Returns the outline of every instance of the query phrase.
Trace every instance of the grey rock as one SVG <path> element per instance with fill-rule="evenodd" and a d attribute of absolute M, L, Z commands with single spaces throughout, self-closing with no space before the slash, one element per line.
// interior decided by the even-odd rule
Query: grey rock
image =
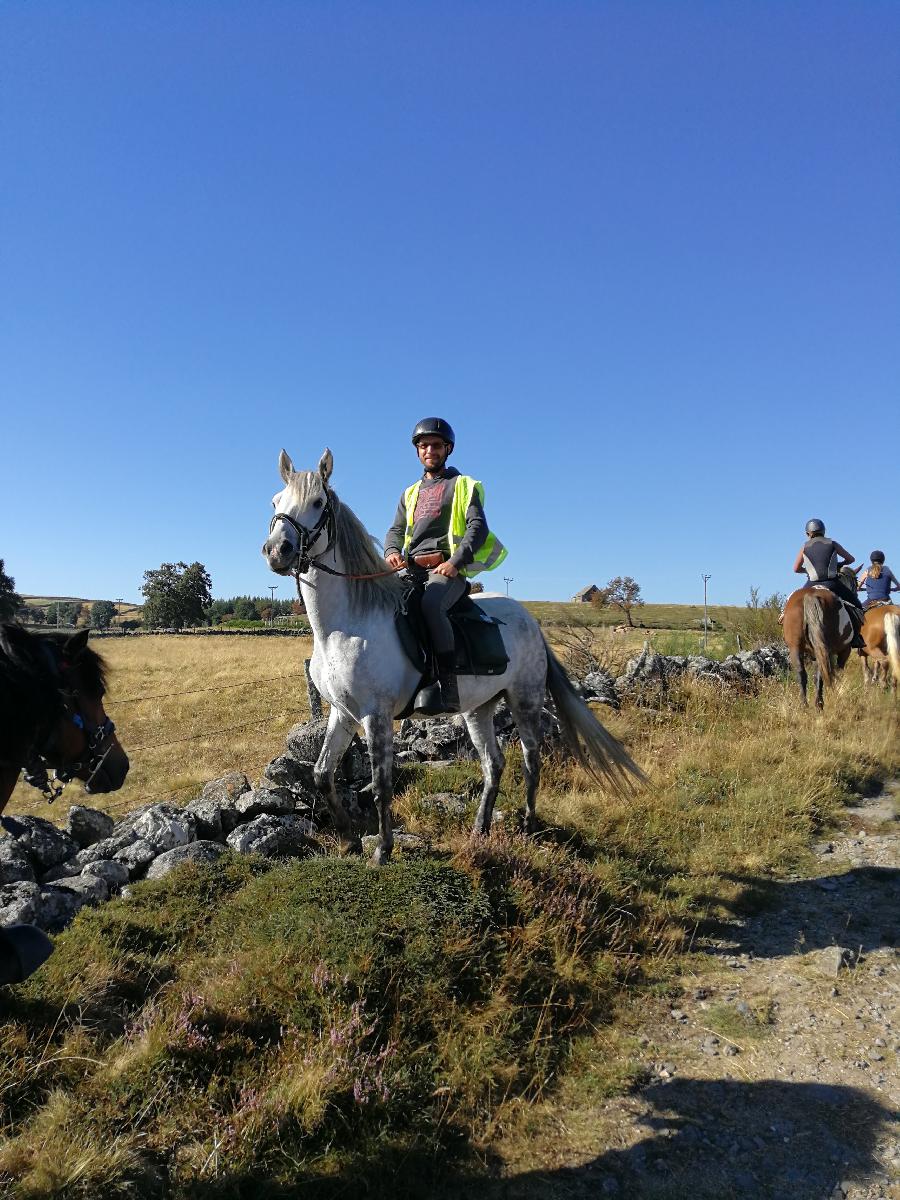
<path fill-rule="evenodd" d="M 821 974 L 831 978 L 837 977 L 842 967 L 850 967 L 853 962 L 853 955 L 850 949 L 838 946 L 829 946 L 817 953 L 817 967 Z"/>
<path fill-rule="evenodd" d="M 0 925 L 37 923 L 42 909 L 40 888 L 35 882 L 21 881 L 0 886 Z"/>
<path fill-rule="evenodd" d="M 6 835 L 0 841 L 0 885 L 24 881 L 35 882 L 35 872 L 28 854 L 15 838 Z"/>
<path fill-rule="evenodd" d="M 449 792 L 440 792 L 423 797 L 420 803 L 424 808 L 433 810 L 449 816 L 461 816 L 466 813 L 467 801 L 463 795 Z"/>
<path fill-rule="evenodd" d="M 114 828 L 114 821 L 108 814 L 85 806 L 74 805 L 69 808 L 67 825 L 68 831 L 80 848 L 84 848 L 112 835 Z"/>
<path fill-rule="evenodd" d="M 289 732 L 286 739 L 287 751 L 292 757 L 304 762 L 315 762 L 318 758 L 323 745 L 327 726 L 327 720 L 321 719 L 295 725 Z"/>
<path fill-rule="evenodd" d="M 106 901 L 109 897 L 111 889 L 107 880 L 100 876 L 86 873 L 81 875 L 68 878 L 58 884 L 56 890 L 64 891 L 72 893 L 79 898 L 81 904 L 96 904 Z"/>
<path fill-rule="evenodd" d="M 222 841 L 226 832 L 223 821 L 223 810 L 221 804 L 217 801 L 201 795 L 188 803 L 185 807 L 185 812 L 190 814 L 193 818 L 198 839 Z M 230 821 L 226 820 L 229 825 L 229 830 L 235 826 Z"/>
<path fill-rule="evenodd" d="M 79 876 L 67 881 L 65 887 L 51 885 L 41 889 L 41 911 L 36 923 L 42 928 L 49 931 L 57 931 L 68 925 L 85 903 L 94 902 L 93 898 L 106 889 L 103 880 L 98 880 L 85 884 L 77 882 L 84 878 Z"/>
<path fill-rule="evenodd" d="M 718 1056 L 720 1044 L 718 1037 L 713 1036 L 709 1036 L 700 1043 L 700 1049 L 703 1054 L 710 1056 Z"/>
<path fill-rule="evenodd" d="M 271 761 L 266 768 L 264 774 L 264 786 L 286 787 L 312 797 L 317 793 L 314 778 L 314 762 L 297 759 L 290 755 L 285 754 Z"/>
<path fill-rule="evenodd" d="M 296 804 L 296 798 L 293 792 L 287 788 L 266 789 L 260 788 L 251 790 L 239 796 L 235 802 L 235 809 L 243 821 L 268 813 L 282 815 L 293 812 Z"/>
<path fill-rule="evenodd" d="M 60 879 L 76 876 L 82 873 L 82 864 L 78 861 L 77 856 L 50 869 L 41 875 L 41 882 L 45 884 L 52 883 Z"/>
<path fill-rule="evenodd" d="M 159 855 L 152 863 L 145 874 L 147 879 L 160 879 L 174 868 L 186 862 L 196 862 L 207 863 L 215 861 L 226 851 L 220 843 L 209 840 L 198 840 L 188 844 L 175 847 Z"/>
<path fill-rule="evenodd" d="M 399 831 L 394 831 L 393 837 L 394 841 L 394 850 L 407 851 L 420 850 L 426 848 L 426 840 L 418 835 L 406 833 Z M 374 853 L 378 843 L 378 835 L 367 835 L 362 838 L 363 851 L 368 857 Z"/>
<path fill-rule="evenodd" d="M 227 844 L 238 853 L 254 853 L 269 857 L 301 857 L 309 854 L 312 848 L 311 841 L 316 832 L 315 826 L 307 819 L 292 814 L 284 816 L 265 814 L 238 828 L 227 837 Z"/>
<path fill-rule="evenodd" d="M 134 824 L 133 830 L 139 838 L 144 838 L 162 852 L 181 845 L 185 845 L 196 839 L 196 824 L 192 814 L 170 805 L 162 804 L 150 807 Z"/>
<path fill-rule="evenodd" d="M 27 853 L 39 871 L 46 870 L 74 856 L 79 848 L 72 837 L 43 818 L 31 816 L 23 816 L 14 818 L 4 818 L 8 829 Z"/>
<path fill-rule="evenodd" d="M 90 862 L 116 857 L 120 851 L 137 840 L 137 835 L 131 827 L 123 828 L 117 827 L 112 836 L 83 849 L 74 857 L 81 870 Z"/>
<path fill-rule="evenodd" d="M 121 864 L 127 869 L 129 878 L 133 880 L 141 876 L 152 861 L 157 857 L 158 851 L 152 844 L 145 839 L 138 839 L 117 851 L 114 856 L 114 861 Z"/>
<path fill-rule="evenodd" d="M 94 877 L 102 879 L 108 885 L 110 892 L 129 882 L 130 875 L 128 867 L 120 861 L 108 860 L 98 860 L 86 865 L 82 873 L 82 877 Z M 69 887 L 68 882 L 64 886 Z"/>
<path fill-rule="evenodd" d="M 244 773 L 234 771 L 214 780 L 205 783 L 202 793 L 203 797 L 213 800 L 219 803 L 228 803 L 250 789 L 250 782 Z"/>

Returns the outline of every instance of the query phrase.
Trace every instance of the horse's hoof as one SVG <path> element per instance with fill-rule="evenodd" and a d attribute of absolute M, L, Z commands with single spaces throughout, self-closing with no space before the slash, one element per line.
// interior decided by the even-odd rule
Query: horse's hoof
<path fill-rule="evenodd" d="M 341 841 L 340 846 L 340 852 L 342 856 L 361 856 L 363 852 L 362 844 L 360 838 L 354 839 L 346 839 Z"/>
<path fill-rule="evenodd" d="M 371 859 L 371 866 L 376 869 L 380 869 L 389 864 L 391 857 L 391 851 L 379 845 L 376 849 Z"/>

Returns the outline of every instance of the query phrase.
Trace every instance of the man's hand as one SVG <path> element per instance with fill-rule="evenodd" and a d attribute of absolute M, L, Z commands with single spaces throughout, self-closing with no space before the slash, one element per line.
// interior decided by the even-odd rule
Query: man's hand
<path fill-rule="evenodd" d="M 398 552 L 394 551 L 386 556 L 386 561 L 391 568 L 398 569 L 404 565 L 404 559 Z"/>
<path fill-rule="evenodd" d="M 433 573 L 441 575 L 450 578 L 456 577 L 459 573 L 459 569 L 448 560 L 436 567 Z"/>

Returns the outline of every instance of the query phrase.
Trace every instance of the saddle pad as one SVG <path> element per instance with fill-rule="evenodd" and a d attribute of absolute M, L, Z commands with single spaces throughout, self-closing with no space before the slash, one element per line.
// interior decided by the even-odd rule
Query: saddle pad
<path fill-rule="evenodd" d="M 457 675 L 494 675 L 504 673 L 509 661 L 499 627 L 502 623 L 465 595 L 447 612 L 454 632 Z M 406 593 L 402 609 L 396 616 L 396 627 L 404 650 L 414 667 L 424 675 L 432 676 L 432 653 L 420 609 L 421 591 L 416 588 Z"/>

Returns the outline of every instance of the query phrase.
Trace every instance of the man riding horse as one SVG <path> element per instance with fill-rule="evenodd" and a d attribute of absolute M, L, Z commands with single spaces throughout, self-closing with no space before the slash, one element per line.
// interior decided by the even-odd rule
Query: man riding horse
<path fill-rule="evenodd" d="M 506 556 L 506 550 L 488 527 L 483 508 L 483 484 L 445 464 L 455 446 L 455 434 L 448 422 L 438 416 L 419 420 L 411 437 L 423 469 L 422 477 L 403 491 L 392 525 L 384 540 L 384 556 L 390 567 L 401 568 L 405 560 L 413 580 L 423 588 L 422 614 L 432 640 L 438 671 L 437 685 L 422 690 L 416 704 L 416 711 L 428 715 L 459 712 L 459 695 L 455 670 L 454 633 L 447 612 L 466 593 L 466 576 L 498 566 Z"/>
<path fill-rule="evenodd" d="M 853 630 L 852 648 L 863 648 L 865 644 L 860 632 L 863 619 L 863 613 L 857 595 L 841 580 L 839 572 L 842 566 L 852 563 L 854 557 L 835 541 L 825 536 L 825 526 L 821 520 L 815 518 L 808 521 L 805 528 L 807 539 L 797 556 L 793 569 L 795 573 L 806 574 L 808 578 L 804 588 L 817 587 L 828 589 L 844 602 Z"/>

